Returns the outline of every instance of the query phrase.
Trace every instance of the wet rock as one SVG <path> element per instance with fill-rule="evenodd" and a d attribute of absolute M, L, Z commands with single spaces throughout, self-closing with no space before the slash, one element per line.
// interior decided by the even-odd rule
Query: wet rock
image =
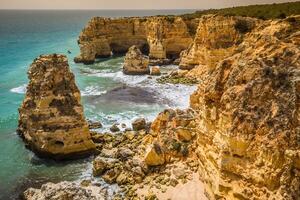
<path fill-rule="evenodd" d="M 139 118 L 133 121 L 135 122 L 132 122 L 132 127 L 134 131 L 138 131 L 146 128 L 146 120 L 143 118 Z"/>
<path fill-rule="evenodd" d="M 101 143 L 105 141 L 104 138 L 103 134 L 102 134 L 95 132 L 96 133 L 92 135 L 92 139 L 94 143 Z"/>
<path fill-rule="evenodd" d="M 120 131 L 120 130 L 117 124 L 113 124 L 110 128 L 111 133 L 112 132 L 116 132 Z"/>
<path fill-rule="evenodd" d="M 158 76 L 161 75 L 160 68 L 159 66 L 153 66 L 151 69 L 151 70 L 150 74 L 154 76 Z"/>
<path fill-rule="evenodd" d="M 123 68 L 123 73 L 129 75 L 137 75 L 148 74 L 150 73 L 149 62 L 149 58 L 143 55 L 140 50 L 135 46 L 131 46 L 133 47 L 130 47 L 126 55 Z"/>
<path fill-rule="evenodd" d="M 90 129 L 97 129 L 102 128 L 102 126 L 101 122 L 88 120 L 89 128 Z"/>

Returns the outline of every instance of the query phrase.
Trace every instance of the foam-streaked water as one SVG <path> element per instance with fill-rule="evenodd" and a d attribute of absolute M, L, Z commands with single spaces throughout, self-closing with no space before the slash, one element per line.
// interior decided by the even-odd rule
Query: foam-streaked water
<path fill-rule="evenodd" d="M 33 59 L 41 54 L 50 53 L 61 53 L 66 54 L 69 49 L 72 53 L 68 54 L 70 67 L 75 74 L 77 83 L 82 93 L 82 99 L 87 117 L 91 119 L 100 120 L 106 130 L 113 122 L 123 122 L 127 124 L 134 118 L 143 116 L 150 120 L 154 118 L 158 112 L 167 107 L 186 107 L 188 103 L 188 96 L 196 88 L 185 86 L 161 85 L 156 83 L 154 79 L 150 79 L 146 76 L 127 76 L 122 74 L 121 70 L 123 57 L 114 57 L 110 59 L 100 60 L 93 65 L 85 66 L 81 64 L 75 64 L 72 60 L 79 52 L 76 40 L 82 28 L 92 16 L 118 17 L 123 16 L 141 16 L 161 14 L 177 14 L 191 12 L 186 10 L 150 11 L 100 11 L 6 11 L 0 10 L 0 148 L 0 199 L 14 199 L 20 190 L 32 185 L 38 185 L 42 182 L 48 181 L 73 180 L 83 177 L 90 176 L 90 160 L 86 159 L 59 163 L 47 160 L 41 160 L 25 148 L 23 143 L 15 132 L 17 126 L 18 114 L 17 110 L 24 96 L 26 90 L 27 78 L 26 72 Z M 174 66 L 165 67 L 165 71 L 172 70 Z"/>

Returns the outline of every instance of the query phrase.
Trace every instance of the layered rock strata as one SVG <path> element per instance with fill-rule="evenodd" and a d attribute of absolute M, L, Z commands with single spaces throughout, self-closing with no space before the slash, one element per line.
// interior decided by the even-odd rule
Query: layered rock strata
<path fill-rule="evenodd" d="M 299 110 L 300 100 L 299 96 L 300 86 L 300 53 L 299 46 L 300 16 L 290 17 L 284 20 L 263 21 L 255 19 L 236 17 L 204 16 L 201 20 L 194 42 L 189 50 L 182 55 L 181 66 L 197 66 L 186 75 L 195 75 L 201 82 L 197 90 L 190 98 L 191 107 L 195 112 L 195 130 L 197 145 L 196 152 L 200 163 L 199 168 L 199 173 L 205 184 L 207 193 L 210 199 L 299 199 L 300 193 L 300 173 Z M 168 131 L 158 131 L 158 138 L 168 137 Z M 159 116 L 156 121 L 166 121 Z M 167 128 L 170 132 L 175 129 Z"/>
<path fill-rule="evenodd" d="M 43 55 L 34 60 L 30 67 L 28 74 L 29 82 L 24 100 L 19 110 L 19 119 L 18 132 L 30 148 L 39 155 L 50 157 L 57 159 L 67 158 L 84 155 L 93 151 L 95 146 L 91 139 L 88 124 L 84 117 L 83 108 L 80 102 L 80 92 L 75 83 L 74 75 L 70 70 L 66 56 L 54 54 L 52 55 Z"/>
<path fill-rule="evenodd" d="M 238 45 L 242 42 L 246 34 L 252 30 L 258 21 L 254 19 L 250 18 L 236 17 L 212 16 L 209 15 L 201 17 L 199 22 L 198 29 L 193 42 L 191 46 L 186 50 L 181 53 L 180 69 L 190 70 L 196 66 L 200 65 L 207 65 L 212 67 L 216 65 L 219 61 L 234 54 L 237 50 Z"/>
<path fill-rule="evenodd" d="M 133 47 L 130 47 L 126 55 L 124 62 L 123 69 L 123 73 L 129 75 L 136 75 L 149 74 L 150 72 L 149 63 L 149 59 L 148 57 L 143 55 L 141 51 L 135 46 L 131 46 Z"/>
<path fill-rule="evenodd" d="M 189 31 L 189 29 L 185 21 L 180 17 L 164 17 L 122 18 L 112 19 L 110 18 L 94 17 L 87 25 L 80 34 L 78 42 L 80 49 L 80 55 L 74 59 L 77 62 L 82 62 L 88 64 L 94 62 L 96 57 L 107 57 L 113 54 L 126 53 L 131 46 L 135 45 L 152 59 L 178 58 L 181 51 L 186 49 L 192 41 L 192 37 Z"/>

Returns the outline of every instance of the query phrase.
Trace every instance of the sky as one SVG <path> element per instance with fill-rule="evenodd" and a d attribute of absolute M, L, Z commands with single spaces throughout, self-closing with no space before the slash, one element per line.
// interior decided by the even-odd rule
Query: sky
<path fill-rule="evenodd" d="M 81 0 L 0 0 L 0 9 L 198 9 L 219 8 L 237 6 L 243 5 L 260 4 L 278 3 L 296 1 L 298 0 L 145 0 Z"/>

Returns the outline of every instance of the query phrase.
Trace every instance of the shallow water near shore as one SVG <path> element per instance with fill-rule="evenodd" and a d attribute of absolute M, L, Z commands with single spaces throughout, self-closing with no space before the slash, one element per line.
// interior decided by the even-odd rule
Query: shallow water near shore
<path fill-rule="evenodd" d="M 156 83 L 155 78 L 151 79 L 147 76 L 126 76 L 121 72 L 123 57 L 114 57 L 107 59 L 98 60 L 95 64 L 86 66 L 81 64 L 74 64 L 73 59 L 79 52 L 77 44 L 77 38 L 81 30 L 92 16 L 105 16 L 109 17 L 130 16 L 141 16 L 163 14 L 177 14 L 191 12 L 191 10 L 143 11 L 55 11 L 6 11 L 0 10 L 0 119 L 0 174 L 0 199 L 16 199 L 22 190 L 30 186 L 38 186 L 42 183 L 50 181 L 58 182 L 64 180 L 75 180 L 89 177 L 91 173 L 90 158 L 59 163 L 49 160 L 39 159 L 31 152 L 26 149 L 22 141 L 15 132 L 18 118 L 18 108 L 23 99 L 26 88 L 27 78 L 26 72 L 33 59 L 41 54 L 52 53 L 61 53 L 66 54 L 69 49 L 72 54 L 68 54 L 69 64 L 76 77 L 76 81 L 82 93 L 82 100 L 87 118 L 101 121 L 104 126 L 103 131 L 116 122 L 128 124 L 136 117 L 144 117 L 151 121 L 163 108 L 174 107 L 184 108 L 188 106 L 189 95 L 196 87 L 177 85 L 163 85 Z M 167 66 L 162 69 L 165 73 L 177 67 L 176 66 Z"/>

